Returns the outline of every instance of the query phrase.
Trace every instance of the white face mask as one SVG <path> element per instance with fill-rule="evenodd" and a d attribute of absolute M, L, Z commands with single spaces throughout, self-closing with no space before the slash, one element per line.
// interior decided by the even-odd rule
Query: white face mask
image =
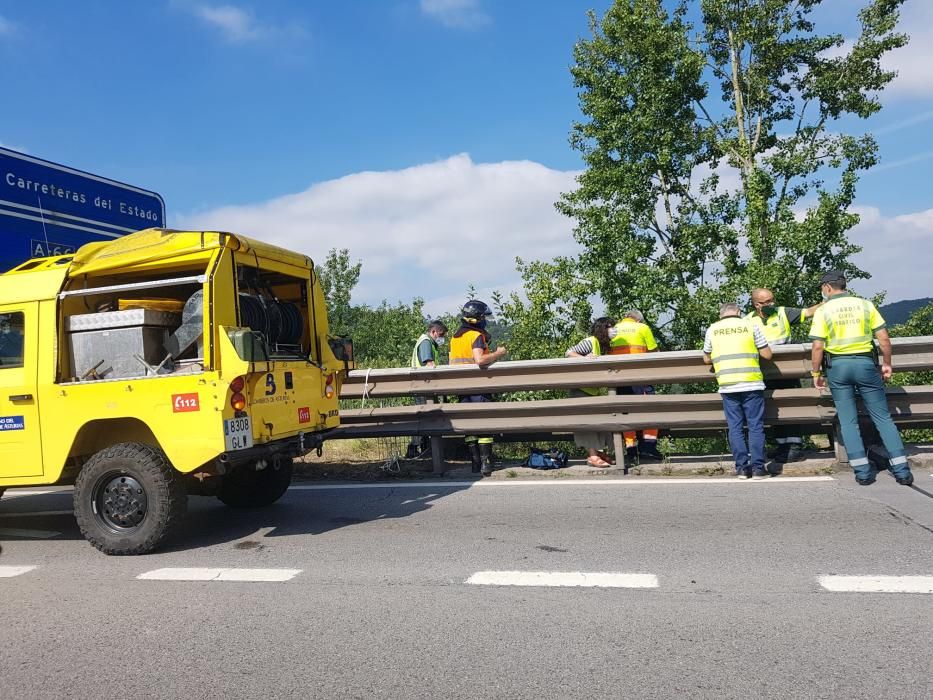
<path fill-rule="evenodd" d="M 446 343 L 446 338 L 442 336 L 435 339 L 436 344 L 440 347 L 445 345 Z"/>

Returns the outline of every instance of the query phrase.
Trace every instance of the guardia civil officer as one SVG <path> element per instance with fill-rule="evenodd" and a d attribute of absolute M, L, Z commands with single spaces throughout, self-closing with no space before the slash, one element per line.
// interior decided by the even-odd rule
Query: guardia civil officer
<path fill-rule="evenodd" d="M 426 331 L 419 336 L 413 348 L 410 364 L 412 368 L 432 368 L 440 366 L 440 349 L 446 342 L 447 327 L 441 320 L 435 320 L 430 322 Z M 411 459 L 419 455 L 423 455 L 426 447 L 426 439 L 422 436 L 412 436 L 406 455 L 406 459 Z M 415 405 L 422 405 L 426 403 L 426 398 L 422 396 L 414 396 Z"/>
<path fill-rule="evenodd" d="M 802 308 L 777 306 L 773 292 L 766 288 L 757 288 L 752 291 L 751 298 L 754 309 L 744 317 L 761 329 L 770 346 L 775 346 L 790 343 L 792 339 L 792 327 L 812 317 L 819 305 Z M 797 425 L 780 425 L 772 428 L 778 445 L 775 461 L 779 463 L 794 462 L 803 458 L 802 441 L 802 432 Z M 801 388 L 799 379 L 778 379 L 765 379 L 765 390 Z"/>
<path fill-rule="evenodd" d="M 489 349 L 490 336 L 486 329 L 488 318 L 492 316 L 492 311 L 484 302 L 477 300 L 468 300 L 461 310 L 461 326 L 452 336 L 448 362 L 452 365 L 476 364 L 480 367 L 487 367 L 503 357 L 507 351 L 504 346 L 499 346 L 494 352 Z M 465 441 L 470 451 L 473 472 L 482 472 L 483 477 L 492 474 L 492 452 L 493 438 L 488 436 L 466 436 Z M 479 403 L 493 401 L 492 395 L 484 394 L 461 396 L 459 400 L 464 403 Z"/>
<path fill-rule="evenodd" d="M 821 291 L 826 303 L 814 313 L 810 334 L 812 342 L 812 374 L 817 388 L 824 389 L 828 383 L 835 405 L 845 447 L 857 481 L 860 485 L 869 485 L 875 482 L 876 472 L 868 460 L 858 424 L 856 393 L 860 396 L 888 452 L 891 471 L 899 484 L 912 485 L 913 479 L 903 443 L 889 412 L 884 384 L 892 375 L 890 338 L 883 319 L 872 302 L 849 294 L 844 273 L 830 270 L 821 277 Z M 881 366 L 879 371 L 872 338 L 877 338 L 881 352 Z"/>
<path fill-rule="evenodd" d="M 713 365 L 728 427 L 728 438 L 735 462 L 736 476 L 740 479 L 766 479 L 768 475 L 765 469 L 764 402 L 764 383 L 759 358 L 772 359 L 771 349 L 760 328 L 743 318 L 737 304 L 725 303 L 720 308 L 720 321 L 711 325 L 706 331 L 703 350 L 704 363 Z"/>

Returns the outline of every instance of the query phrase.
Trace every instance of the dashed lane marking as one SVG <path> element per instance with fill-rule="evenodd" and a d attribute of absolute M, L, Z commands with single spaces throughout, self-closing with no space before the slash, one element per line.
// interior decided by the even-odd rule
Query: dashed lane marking
<path fill-rule="evenodd" d="M 299 569 L 263 569 L 241 568 L 163 568 L 141 574 L 136 578 L 144 580 L 181 581 L 217 581 L 240 582 L 282 582 L 290 580 L 303 571 Z"/>
<path fill-rule="evenodd" d="M 610 572 L 559 572 L 537 571 L 480 571 L 467 578 L 466 583 L 474 585 L 554 587 L 596 587 L 619 588 L 658 588 L 657 576 L 649 574 Z"/>
<path fill-rule="evenodd" d="M 933 576 L 854 576 L 827 575 L 818 577 L 819 583 L 826 590 L 836 592 L 889 593 L 933 593 Z"/>
<path fill-rule="evenodd" d="M 9 578 L 18 576 L 24 574 L 37 568 L 35 565 L 29 565 L 25 566 L 0 566 L 0 578 Z"/>

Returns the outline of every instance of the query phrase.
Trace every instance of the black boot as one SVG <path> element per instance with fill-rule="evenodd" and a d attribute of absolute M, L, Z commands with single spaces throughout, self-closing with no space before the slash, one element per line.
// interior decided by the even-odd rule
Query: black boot
<path fill-rule="evenodd" d="M 492 444 L 479 444 L 479 448 L 481 457 L 481 471 L 483 476 L 490 476 L 493 470 L 492 451 Z"/>
<path fill-rule="evenodd" d="M 471 459 L 471 473 L 480 473 L 482 464 L 479 445 L 475 443 L 469 443 L 468 446 Z"/>

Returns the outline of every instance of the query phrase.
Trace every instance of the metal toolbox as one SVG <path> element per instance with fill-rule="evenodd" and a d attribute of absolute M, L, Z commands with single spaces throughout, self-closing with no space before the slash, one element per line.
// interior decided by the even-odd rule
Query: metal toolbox
<path fill-rule="evenodd" d="M 178 314 L 142 309 L 120 311 L 75 315 L 66 320 L 69 338 L 72 372 L 75 379 L 110 379 L 140 377 L 151 373 L 147 366 L 158 366 L 168 354 L 165 348 L 171 330 L 181 322 Z"/>
<path fill-rule="evenodd" d="M 179 326 L 181 318 L 180 314 L 149 309 L 138 308 L 119 311 L 114 311 L 73 315 L 66 318 L 66 331 L 71 332 L 78 332 L 103 329 L 124 328 L 138 326 L 173 328 Z"/>

